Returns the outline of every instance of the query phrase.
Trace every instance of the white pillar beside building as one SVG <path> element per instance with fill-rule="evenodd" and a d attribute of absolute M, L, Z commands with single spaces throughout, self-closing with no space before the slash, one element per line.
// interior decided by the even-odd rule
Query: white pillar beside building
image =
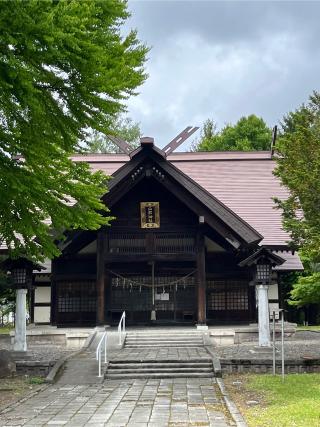
<path fill-rule="evenodd" d="M 260 284 L 256 286 L 258 306 L 258 319 L 259 341 L 259 346 L 265 347 L 269 347 L 271 345 L 270 334 L 269 306 L 268 295 L 268 285 L 264 284 Z"/>
<path fill-rule="evenodd" d="M 16 301 L 15 324 L 15 329 L 14 344 L 13 349 L 16 351 L 27 351 L 26 332 L 26 301 L 27 289 L 16 289 Z"/>

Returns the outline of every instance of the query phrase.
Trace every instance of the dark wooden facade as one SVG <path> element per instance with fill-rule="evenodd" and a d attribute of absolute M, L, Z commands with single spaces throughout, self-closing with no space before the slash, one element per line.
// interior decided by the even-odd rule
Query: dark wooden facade
<path fill-rule="evenodd" d="M 51 323 L 59 325 L 73 325 L 117 323 L 124 309 L 127 313 L 127 322 L 134 324 L 167 323 L 217 323 L 255 320 L 256 315 L 254 287 L 250 286 L 251 276 L 250 269 L 238 267 L 240 260 L 257 246 L 261 236 L 224 206 L 170 164 L 159 150 L 149 146 L 143 147 L 132 156 L 132 160 L 118 171 L 111 182 L 105 200 L 115 218 L 110 227 L 103 228 L 96 232 L 78 232 L 68 238 L 61 257 L 53 261 L 52 280 L 52 302 Z M 158 202 L 160 209 L 160 228 L 141 228 L 140 202 Z M 153 309 L 156 313 L 155 320 L 150 319 Z"/>

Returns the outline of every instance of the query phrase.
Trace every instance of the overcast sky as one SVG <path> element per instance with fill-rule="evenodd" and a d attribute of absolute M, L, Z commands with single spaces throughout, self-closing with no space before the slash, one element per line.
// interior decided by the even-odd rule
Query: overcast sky
<path fill-rule="evenodd" d="M 213 118 L 220 127 L 229 122 L 235 123 L 241 116 L 255 114 L 263 117 L 270 127 L 279 122 L 285 113 L 298 107 L 313 91 L 320 89 L 320 2 L 296 1 L 222 1 L 129 0 L 129 9 L 133 13 L 127 25 L 138 30 L 139 39 L 151 47 L 146 67 L 149 77 L 141 88 L 138 96 L 129 100 L 129 116 L 140 123 L 143 134 L 154 137 L 158 146 L 163 146 L 187 125 L 201 126 L 205 119 Z M 188 149 L 188 145 L 184 144 L 183 149 Z"/>

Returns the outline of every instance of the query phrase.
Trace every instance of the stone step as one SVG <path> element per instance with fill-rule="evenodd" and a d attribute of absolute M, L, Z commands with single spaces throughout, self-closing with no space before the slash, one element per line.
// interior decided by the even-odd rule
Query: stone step
<path fill-rule="evenodd" d="M 134 333 L 128 332 L 126 336 L 125 343 L 125 348 L 145 348 L 149 347 L 158 348 L 182 348 L 187 347 L 192 348 L 201 347 L 204 345 L 203 340 L 203 334 L 195 332 L 186 332 L 182 333 L 178 332 L 157 333 L 156 331 L 150 333 L 149 331 L 147 332 L 142 332 Z"/>
<path fill-rule="evenodd" d="M 194 364 L 201 363 L 212 363 L 212 359 L 209 357 L 205 357 L 201 358 L 189 358 L 185 360 L 183 360 L 175 358 L 171 358 L 161 359 L 162 358 L 154 359 L 140 360 L 136 358 L 132 359 L 122 359 L 113 360 L 109 361 L 109 363 L 120 364 L 125 364 L 150 363 L 154 364 L 173 363 L 185 363 L 189 364 L 190 363 L 194 365 Z"/>
<path fill-rule="evenodd" d="M 138 341 L 141 342 L 145 341 L 168 342 L 192 342 L 196 341 L 197 342 L 201 342 L 203 341 L 202 337 L 191 338 L 179 337 L 130 337 L 126 336 L 126 341 L 134 342 Z"/>
<path fill-rule="evenodd" d="M 127 338 L 138 339 L 164 339 L 162 340 L 171 339 L 183 339 L 181 340 L 188 339 L 186 340 L 195 339 L 202 339 L 202 334 L 200 335 L 174 335 L 166 334 L 162 335 L 154 334 L 147 334 L 135 335 L 127 334 Z"/>
<path fill-rule="evenodd" d="M 212 372 L 212 367 L 205 367 L 201 368 L 196 366 L 197 367 L 192 367 L 170 368 L 165 365 L 162 367 L 153 367 L 155 368 L 147 367 L 134 368 L 120 369 L 115 369 L 111 366 L 107 371 L 108 375 L 119 373 L 130 373 L 134 374 L 139 373 L 195 373 L 201 373 L 205 372 L 210 373 Z"/>
<path fill-rule="evenodd" d="M 189 343 L 179 344 L 175 343 L 171 344 L 167 343 L 166 344 L 162 343 L 163 344 L 155 343 L 148 343 L 142 344 L 139 343 L 135 344 L 125 344 L 125 348 L 198 348 L 203 346 L 203 343 L 199 344 Z"/>
<path fill-rule="evenodd" d="M 203 341 L 173 341 L 169 341 L 149 340 L 134 340 L 136 341 L 130 340 L 126 340 L 125 343 L 129 345 L 142 344 L 146 345 L 147 344 L 154 345 L 152 344 L 167 345 L 178 345 L 176 346 L 183 345 L 203 345 Z"/>
<path fill-rule="evenodd" d="M 189 336 L 195 337 L 197 336 L 201 336 L 203 335 L 202 331 L 201 333 L 189 333 L 169 332 L 145 332 L 135 333 L 128 331 L 127 330 L 127 335 L 132 336 L 176 336 L 180 336 L 184 337 Z"/>
<path fill-rule="evenodd" d="M 124 379 L 137 379 L 141 378 L 146 379 L 179 378 L 210 378 L 214 377 L 214 372 L 202 372 L 190 373 L 186 372 L 180 373 L 148 373 L 142 372 L 144 373 L 133 373 L 135 374 L 130 373 L 118 374 L 120 373 L 114 374 L 107 374 L 105 379 L 115 379 L 119 380 Z"/>
<path fill-rule="evenodd" d="M 15 361 L 25 360 L 29 360 L 33 358 L 33 356 L 31 352 L 25 351 L 11 351 L 10 353 L 12 357 Z"/>
<path fill-rule="evenodd" d="M 133 363 L 127 363 L 109 362 L 110 369 L 124 369 L 157 368 L 157 370 L 159 365 L 164 366 L 167 368 L 182 368 L 187 369 L 192 368 L 190 369 L 201 368 L 212 368 L 212 362 L 200 362 L 194 363 L 186 362 L 182 361 L 178 363 L 164 361 L 164 362 L 155 363 L 155 362 L 151 363 L 147 362 Z"/>
<path fill-rule="evenodd" d="M 166 340 L 170 339 L 177 340 L 202 340 L 202 336 L 191 337 L 189 336 L 147 336 L 141 336 L 139 337 L 127 335 L 127 339 L 153 339 Z"/>

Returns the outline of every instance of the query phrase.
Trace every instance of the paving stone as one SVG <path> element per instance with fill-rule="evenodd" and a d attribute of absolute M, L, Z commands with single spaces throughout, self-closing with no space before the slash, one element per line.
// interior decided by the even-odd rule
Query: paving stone
<path fill-rule="evenodd" d="M 142 426 L 153 427 L 176 426 L 211 425 L 215 427 L 226 427 L 230 426 L 219 406 L 221 402 L 215 391 L 215 379 L 209 378 L 197 379 L 141 380 L 135 380 L 126 382 L 116 381 L 108 381 L 101 384 L 50 386 L 45 390 L 17 405 L 10 411 L 0 414 L 0 426 L 19 426 L 23 425 L 37 427 L 42 425 L 47 427 L 54 426 L 79 427 L 85 426 L 100 427 Z"/>

